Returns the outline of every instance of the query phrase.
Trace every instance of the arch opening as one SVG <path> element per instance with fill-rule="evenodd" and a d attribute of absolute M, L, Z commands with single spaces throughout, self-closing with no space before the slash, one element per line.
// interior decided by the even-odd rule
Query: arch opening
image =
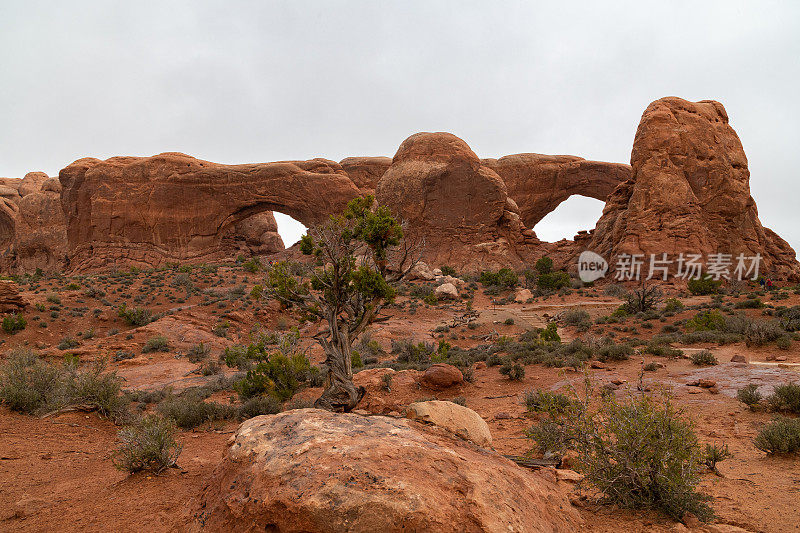
<path fill-rule="evenodd" d="M 297 243 L 306 232 L 307 228 L 305 225 L 288 215 L 276 211 L 273 212 L 277 228 L 277 232 L 280 236 L 285 247 L 288 248 Z"/>
<path fill-rule="evenodd" d="M 577 195 L 573 195 L 561 203 L 557 207 L 542 218 L 533 228 L 540 240 L 547 242 L 555 242 L 563 239 L 572 240 L 580 230 L 589 230 L 594 228 L 602 213 L 605 202 L 593 198 Z"/>

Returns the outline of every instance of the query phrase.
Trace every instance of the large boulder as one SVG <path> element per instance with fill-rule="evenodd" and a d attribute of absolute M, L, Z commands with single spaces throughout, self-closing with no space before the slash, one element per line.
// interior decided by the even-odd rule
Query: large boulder
<path fill-rule="evenodd" d="M 419 383 L 425 387 L 436 390 L 446 389 L 464 382 L 463 373 L 456 367 L 452 365 L 444 363 L 438 363 L 432 365 L 424 371 Z"/>
<path fill-rule="evenodd" d="M 474 411 L 466 407 L 447 401 L 431 400 L 433 401 L 416 402 L 409 405 L 405 415 L 411 419 L 436 425 L 445 429 L 480 446 L 489 447 L 492 443 L 492 437 L 487 423 Z"/>
<path fill-rule="evenodd" d="M 540 532 L 575 531 L 582 521 L 556 483 L 522 468 L 497 454 L 451 438 L 434 428 L 421 428 L 412 421 L 379 416 L 364 417 L 354 414 L 339 414 L 313 409 L 301 409 L 245 420 L 231 440 L 231 445 L 202 494 L 194 521 L 186 529 L 197 531 L 368 532 L 434 531 L 439 532 Z"/>
<path fill-rule="evenodd" d="M 231 241 L 231 248 L 254 255 L 267 255 L 282 251 L 286 248 L 278 232 L 277 222 L 272 212 L 267 211 L 254 215 L 239 222 L 232 227 L 226 238 Z"/>
<path fill-rule="evenodd" d="M 666 97 L 651 103 L 644 112 L 635 137 L 631 158 L 632 176 L 610 196 L 592 237 L 585 247 L 601 254 L 613 265 L 620 254 L 660 254 L 698 253 L 705 257 L 717 253 L 763 257 L 762 270 L 779 277 L 800 278 L 800 266 L 791 247 L 775 233 L 761 225 L 754 200 L 750 194 L 748 163 L 741 142 L 730 124 L 723 105 L 715 101 L 690 102 L 676 97 Z"/>

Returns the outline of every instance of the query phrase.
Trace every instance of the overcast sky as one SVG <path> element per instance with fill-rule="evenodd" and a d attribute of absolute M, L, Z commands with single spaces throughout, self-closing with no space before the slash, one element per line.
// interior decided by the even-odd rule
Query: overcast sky
<path fill-rule="evenodd" d="M 666 95 L 722 101 L 743 143 L 751 169 L 751 187 L 762 221 L 796 247 L 800 246 L 799 181 L 800 2 L 456 2 L 416 1 L 310 2 L 160 1 L 148 2 L 0 0 L 0 176 L 17 177 L 39 169 L 51 175 L 78 158 L 180 151 L 215 162 L 234 163 L 325 157 L 336 160 L 353 155 L 392 155 L 404 138 L 417 131 L 449 131 L 466 140 L 479 157 L 493 157 L 522 152 L 571 154 L 597 160 L 628 162 L 636 126 L 647 103 Z M 603 207 L 599 201 L 573 198 L 535 228 L 540 237 L 553 240 L 593 227 Z"/>

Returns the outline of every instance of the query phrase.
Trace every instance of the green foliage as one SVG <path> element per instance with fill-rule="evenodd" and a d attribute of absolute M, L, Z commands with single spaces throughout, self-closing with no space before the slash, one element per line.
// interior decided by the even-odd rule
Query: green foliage
<path fill-rule="evenodd" d="M 521 364 L 514 362 L 505 362 L 501 367 L 499 371 L 503 375 L 514 381 L 523 381 L 525 374 L 525 368 Z"/>
<path fill-rule="evenodd" d="M 155 336 L 148 339 L 142 349 L 142 353 L 164 352 L 168 352 L 170 348 L 168 340 L 165 336 L 159 335 L 160 336 Z"/>
<path fill-rule="evenodd" d="M 720 292 L 721 282 L 712 278 L 711 276 L 706 276 L 702 278 L 689 279 L 687 285 L 689 291 L 694 295 L 703 295 L 716 294 Z"/>
<path fill-rule="evenodd" d="M 63 338 L 60 342 L 57 347 L 60 350 L 66 350 L 75 348 L 79 346 L 80 342 L 71 337 L 67 337 Z"/>
<path fill-rule="evenodd" d="M 568 273 L 563 271 L 555 271 L 542 274 L 541 272 L 537 279 L 537 284 L 540 289 L 549 290 L 556 290 L 570 286 L 570 279 Z"/>
<path fill-rule="evenodd" d="M 255 284 L 251 290 L 250 294 L 250 298 L 256 301 L 258 301 L 262 298 L 264 287 L 260 284 Z"/>
<path fill-rule="evenodd" d="M 288 356 L 279 352 L 271 354 L 268 360 L 259 362 L 255 367 L 248 370 L 246 376 L 235 384 L 234 388 L 242 399 L 248 399 L 258 395 L 273 395 L 278 401 L 285 401 L 291 398 L 303 382 L 308 381 L 311 370 L 310 364 L 305 355 L 298 353 Z"/>
<path fill-rule="evenodd" d="M 478 281 L 483 285 L 487 287 L 496 287 L 502 289 L 510 289 L 516 287 L 519 281 L 518 275 L 514 271 L 509 268 L 501 268 L 498 272 L 484 271 L 479 275 Z"/>
<path fill-rule="evenodd" d="M 691 355 L 691 361 L 694 365 L 701 366 L 713 366 L 718 364 L 718 360 L 716 358 L 713 353 L 708 350 L 702 350 Z"/>
<path fill-rule="evenodd" d="M 351 354 L 351 366 L 353 369 L 360 368 L 364 366 L 364 364 L 358 351 L 353 351 Z"/>
<path fill-rule="evenodd" d="M 449 276 L 456 277 L 456 271 L 452 266 L 446 265 L 444 265 L 440 267 L 443 276 Z"/>
<path fill-rule="evenodd" d="M 149 415 L 144 417 L 136 424 L 123 429 L 117 434 L 121 442 L 115 451 L 112 459 L 114 466 L 121 470 L 131 473 L 142 471 L 148 471 L 157 474 L 175 465 L 182 449 L 176 440 L 176 428 L 172 421 L 156 415 Z"/>
<path fill-rule="evenodd" d="M 192 363 L 197 363 L 201 362 L 207 358 L 211 349 L 202 342 L 200 343 L 191 347 L 187 352 L 187 359 Z"/>
<path fill-rule="evenodd" d="M 588 312 L 582 309 L 569 309 L 563 313 L 561 318 L 566 325 L 579 327 L 582 326 L 586 326 L 590 325 L 590 316 Z"/>
<path fill-rule="evenodd" d="M 238 410 L 239 417 L 244 420 L 262 415 L 275 414 L 281 411 L 281 404 L 273 396 L 255 396 L 242 403 Z"/>
<path fill-rule="evenodd" d="M 748 385 L 737 391 L 737 399 L 749 407 L 751 411 L 757 410 L 762 399 L 762 395 L 758 390 L 758 386 L 755 384 L 748 384 Z"/>
<path fill-rule="evenodd" d="M 541 331 L 540 336 L 542 341 L 549 343 L 560 343 L 561 339 L 557 331 L 557 325 L 553 322 L 551 322 Z"/>
<path fill-rule="evenodd" d="M 760 299 L 756 298 L 748 298 L 748 299 L 741 301 L 735 303 L 734 308 L 739 309 L 759 309 L 764 307 L 763 303 Z"/>
<path fill-rule="evenodd" d="M 252 257 L 243 263 L 243 268 L 247 271 L 251 273 L 256 273 L 262 269 L 262 265 L 260 261 L 257 257 Z"/>
<path fill-rule="evenodd" d="M 140 327 L 146 325 L 153 321 L 154 319 L 152 312 L 148 309 L 136 307 L 134 308 L 128 308 L 126 304 L 124 303 L 119 307 L 118 314 L 128 325 Z"/>
<path fill-rule="evenodd" d="M 127 402 L 121 395 L 121 380 L 113 373 L 105 373 L 105 360 L 98 360 L 88 369 L 80 370 L 74 359 L 59 368 L 40 359 L 37 354 L 29 350 L 14 350 L 9 355 L 8 361 L 0 371 L 0 400 L 12 410 L 29 414 L 41 414 L 73 406 L 79 406 L 85 410 L 96 410 L 102 415 L 115 420 L 121 419 L 126 413 Z"/>
<path fill-rule="evenodd" d="M 780 417 L 775 419 L 760 430 L 754 440 L 754 444 L 756 448 L 770 455 L 783 454 L 795 454 L 800 453 L 800 419 L 793 419 L 785 417 Z"/>
<path fill-rule="evenodd" d="M 23 315 L 18 313 L 13 314 L 4 316 L 2 322 L 2 330 L 9 334 L 14 334 L 26 328 L 27 321 Z"/>
<path fill-rule="evenodd" d="M 225 405 L 214 402 L 207 402 L 201 397 L 190 394 L 184 394 L 166 399 L 158 405 L 157 410 L 163 416 L 174 421 L 177 426 L 183 429 L 189 429 L 218 420 L 232 418 L 237 415 L 237 411 L 230 405 Z"/>
<path fill-rule="evenodd" d="M 684 304 L 679 300 L 675 298 L 670 298 L 665 301 L 665 305 L 663 311 L 666 312 L 681 312 L 684 308 Z"/>
<path fill-rule="evenodd" d="M 788 412 L 796 414 L 800 414 L 800 386 L 796 383 L 787 383 L 775 387 L 772 395 L 767 399 L 767 403 L 770 410 L 777 411 Z"/>
<path fill-rule="evenodd" d="M 784 335 L 783 331 L 776 322 L 764 320 L 753 320 L 748 322 L 744 333 L 747 346 L 762 346 L 771 342 L 776 341 Z"/>
<path fill-rule="evenodd" d="M 731 457 L 732 455 L 728 448 L 727 444 L 720 445 L 707 443 L 705 449 L 703 456 L 703 463 L 711 470 L 716 473 L 718 473 L 717 464 Z"/>
<path fill-rule="evenodd" d="M 576 399 L 574 404 L 560 413 L 554 409 L 549 412 L 550 417 L 533 428 L 528 434 L 542 448 L 563 449 L 568 447 L 577 450 L 580 468 L 587 480 L 606 496 L 610 502 L 626 508 L 655 508 L 678 520 L 688 511 L 704 521 L 713 517 L 713 512 L 707 503 L 709 497 L 697 492 L 702 456 L 694 429 L 690 421 L 665 398 L 661 402 L 647 396 L 632 397 L 620 402 L 612 395 L 604 395 L 598 408 L 591 408 L 588 394 L 585 400 Z"/>
<path fill-rule="evenodd" d="M 299 248 L 302 254 L 306 255 L 310 255 L 314 253 L 315 247 L 313 238 L 309 234 L 304 234 L 301 238 L 299 242 Z"/>
<path fill-rule="evenodd" d="M 524 400 L 528 411 L 533 412 L 542 412 L 553 415 L 561 415 L 565 413 L 567 409 L 575 407 L 574 401 L 567 396 L 563 394 L 540 389 L 536 389 L 525 393 Z"/>
<path fill-rule="evenodd" d="M 545 275 L 551 273 L 553 268 L 553 262 L 551 258 L 544 256 L 536 261 L 534 267 L 539 275 Z"/>
<path fill-rule="evenodd" d="M 721 330 L 725 327 L 726 323 L 725 318 L 718 310 L 705 310 L 699 312 L 693 317 L 687 321 L 686 328 L 691 331 L 698 331 Z"/>

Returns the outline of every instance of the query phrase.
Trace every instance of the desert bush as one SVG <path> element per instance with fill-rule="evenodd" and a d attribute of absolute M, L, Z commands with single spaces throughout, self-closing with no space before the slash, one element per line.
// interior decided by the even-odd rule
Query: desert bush
<path fill-rule="evenodd" d="M 734 309 L 757 309 L 765 307 L 763 303 L 759 298 L 748 298 L 748 299 L 734 303 Z"/>
<path fill-rule="evenodd" d="M 678 312 L 683 311 L 684 307 L 683 303 L 679 300 L 675 298 L 670 298 L 665 301 L 665 305 L 663 311 L 666 312 Z"/>
<path fill-rule="evenodd" d="M 49 399 L 59 387 L 61 375 L 57 368 L 44 362 L 32 350 L 22 349 L 17 349 L 9 353 L 8 360 L 0 373 L 0 399 L 7 407 L 13 411 L 30 414 L 43 411 Z"/>
<path fill-rule="evenodd" d="M 627 312 L 631 314 L 642 313 L 655 309 L 663 299 L 663 293 L 659 287 L 655 285 L 647 285 L 643 284 L 629 293 L 625 296 L 626 302 L 624 305 Z"/>
<path fill-rule="evenodd" d="M 702 350 L 691 355 L 691 361 L 694 365 L 701 366 L 710 366 L 717 365 L 718 361 L 711 351 L 707 350 Z"/>
<path fill-rule="evenodd" d="M 80 342 L 71 337 L 67 337 L 63 338 L 60 342 L 57 347 L 60 350 L 66 350 L 75 348 L 79 346 Z"/>
<path fill-rule="evenodd" d="M 260 261 L 257 257 L 252 257 L 243 263 L 243 268 L 247 271 L 251 273 L 255 273 L 262 269 L 263 267 Z"/>
<path fill-rule="evenodd" d="M 200 397 L 190 394 L 183 394 L 166 399 L 158 405 L 157 410 L 163 417 L 173 420 L 178 427 L 185 429 L 190 429 L 210 422 L 232 418 L 238 414 L 232 406 L 220 404 L 215 402 L 206 402 Z"/>
<path fill-rule="evenodd" d="M 165 336 L 159 335 L 160 336 L 155 336 L 148 339 L 142 349 L 142 353 L 164 352 L 168 352 L 170 349 L 168 340 Z"/>
<path fill-rule="evenodd" d="M 554 271 L 552 272 L 544 273 L 540 273 L 537 279 L 537 285 L 540 290 L 557 290 L 571 286 L 569 275 L 566 271 Z"/>
<path fill-rule="evenodd" d="M 452 266 L 446 265 L 444 265 L 440 267 L 443 276 L 449 276 L 456 277 L 456 271 Z"/>
<path fill-rule="evenodd" d="M 563 414 L 567 409 L 574 406 L 574 401 L 566 395 L 541 389 L 535 389 L 525 393 L 524 400 L 527 410 L 531 412 L 536 412 L 553 413 L 557 415 Z"/>
<path fill-rule="evenodd" d="M 148 324 L 154 320 L 152 312 L 148 309 L 138 307 L 132 308 L 127 307 L 124 303 L 119 307 L 118 314 L 128 325 L 140 327 Z"/>
<path fill-rule="evenodd" d="M 624 297 L 628 292 L 624 285 L 613 283 L 606 285 L 603 289 L 603 293 L 608 296 L 618 297 Z"/>
<path fill-rule="evenodd" d="M 737 399 L 749 407 L 754 412 L 759 406 L 762 399 L 762 395 L 758 390 L 758 386 L 755 384 L 748 384 L 747 386 L 737 391 Z"/>
<path fill-rule="evenodd" d="M 783 335 L 776 340 L 776 345 L 779 349 L 784 350 L 789 350 L 792 345 L 792 338 L 787 335 Z"/>
<path fill-rule="evenodd" d="M 505 318 L 504 325 L 510 326 L 515 324 L 515 322 L 513 318 L 510 317 L 506 319 Z"/>
<path fill-rule="evenodd" d="M 767 404 L 770 410 L 775 411 L 789 412 L 796 414 L 800 414 L 800 386 L 796 383 L 787 383 L 775 387 L 772 395 L 767 398 Z"/>
<path fill-rule="evenodd" d="M 553 262 L 551 258 L 544 256 L 536 261 L 534 267 L 538 274 L 548 274 L 552 272 L 553 266 Z"/>
<path fill-rule="evenodd" d="M 4 316 L 2 322 L 2 327 L 3 331 L 9 334 L 14 334 L 25 329 L 27 321 L 23 315 L 18 313 L 8 315 Z"/>
<path fill-rule="evenodd" d="M 794 454 L 800 452 L 800 419 L 793 419 L 785 417 L 779 417 L 762 428 L 754 440 L 754 444 L 756 448 L 767 453 L 768 455 L 785 454 Z"/>
<path fill-rule="evenodd" d="M 507 377 L 511 380 L 517 381 L 521 381 L 524 379 L 525 371 L 524 367 L 518 363 L 514 362 L 505 362 L 501 367 L 499 371 L 503 375 Z"/>
<path fill-rule="evenodd" d="M 247 419 L 262 415 L 275 414 L 281 411 L 281 404 L 273 396 L 255 396 L 244 402 L 238 409 L 238 415 L 242 420 Z"/>
<path fill-rule="evenodd" d="M 114 420 L 121 420 L 126 413 L 127 401 L 121 394 L 121 382 L 114 372 L 109 373 L 105 372 L 105 360 L 99 359 L 90 368 L 83 370 L 78 368 L 76 360 L 59 367 L 41 360 L 35 352 L 17 349 L 11 353 L 8 361 L 0 373 L 0 399 L 12 410 L 29 414 L 41 414 L 69 407 L 77 407 L 86 411 L 97 411 L 102 415 Z"/>
<path fill-rule="evenodd" d="M 530 430 L 527 435 L 535 440 L 540 450 L 547 448 L 553 450 L 569 448 L 577 451 L 580 468 L 589 483 L 595 486 L 611 502 L 626 508 L 656 508 L 678 520 L 688 511 L 702 520 L 709 520 L 714 514 L 707 502 L 709 497 L 697 492 L 702 455 L 692 423 L 664 397 L 661 401 L 648 396 L 630 397 L 623 401 L 617 401 L 614 395 L 604 395 L 597 407 L 588 392 L 585 398 L 576 398 L 572 407 L 566 409 L 561 413 L 551 410 L 548 418 Z M 592 389 L 587 382 L 587 391 Z"/>
<path fill-rule="evenodd" d="M 713 472 L 718 473 L 717 464 L 731 457 L 732 455 L 729 450 L 727 444 L 720 445 L 707 443 L 703 455 L 703 463 Z"/>
<path fill-rule="evenodd" d="M 483 285 L 487 287 L 497 287 L 503 289 L 510 289 L 516 287 L 519 282 L 518 276 L 514 271 L 509 268 L 501 268 L 498 272 L 486 271 L 481 272 L 478 281 Z"/>
<path fill-rule="evenodd" d="M 764 320 L 753 320 L 748 325 L 744 333 L 747 346 L 762 346 L 778 339 L 783 336 L 783 331 L 776 322 Z"/>
<path fill-rule="evenodd" d="M 194 363 L 199 363 L 206 359 L 209 355 L 210 351 L 209 347 L 202 342 L 189 348 L 186 355 L 189 362 Z"/>
<path fill-rule="evenodd" d="M 692 279 L 688 280 L 688 290 L 694 295 L 704 295 L 715 294 L 720 291 L 721 282 L 713 279 L 709 276 L 704 276 L 706 277 Z"/>
<path fill-rule="evenodd" d="M 124 428 L 118 432 L 120 443 L 113 455 L 112 462 L 118 469 L 133 473 L 141 471 L 149 471 L 157 474 L 175 465 L 182 448 L 176 441 L 176 429 L 173 421 L 154 415 L 144 416 L 137 424 Z"/>
<path fill-rule="evenodd" d="M 571 309 L 566 311 L 562 315 L 562 319 L 565 324 L 572 326 L 579 326 L 583 324 L 590 323 L 590 316 L 588 312 L 582 309 Z"/>
<path fill-rule="evenodd" d="M 561 339 L 557 331 L 557 325 L 551 321 L 540 333 L 540 337 L 542 341 L 549 343 L 560 343 Z"/>
<path fill-rule="evenodd" d="M 718 310 L 705 310 L 699 312 L 693 317 L 686 322 L 686 326 L 687 330 L 696 332 L 701 331 L 723 330 L 727 324 L 725 318 Z"/>
<path fill-rule="evenodd" d="M 660 342 L 656 339 L 652 340 L 645 346 L 643 351 L 659 357 L 676 358 L 683 356 L 683 351 L 673 347 L 668 344 Z"/>
<path fill-rule="evenodd" d="M 291 398 L 303 382 L 308 381 L 311 370 L 310 363 L 304 354 L 296 353 L 288 356 L 283 353 L 278 352 L 271 354 L 268 360 L 262 361 L 248 371 L 245 377 L 233 386 L 236 391 L 242 399 L 248 399 L 258 395 L 270 394 L 280 401 L 285 401 Z"/>
<path fill-rule="evenodd" d="M 398 341 L 392 340 L 391 345 L 391 353 L 396 356 L 396 361 L 400 363 L 430 363 L 431 357 L 435 352 L 433 345 L 422 342 L 416 344 L 410 339 L 402 339 Z"/>
<path fill-rule="evenodd" d="M 621 361 L 629 359 L 633 355 L 634 350 L 630 345 L 622 344 L 605 343 L 596 347 L 595 353 L 598 360 L 602 362 L 615 361 Z"/>

